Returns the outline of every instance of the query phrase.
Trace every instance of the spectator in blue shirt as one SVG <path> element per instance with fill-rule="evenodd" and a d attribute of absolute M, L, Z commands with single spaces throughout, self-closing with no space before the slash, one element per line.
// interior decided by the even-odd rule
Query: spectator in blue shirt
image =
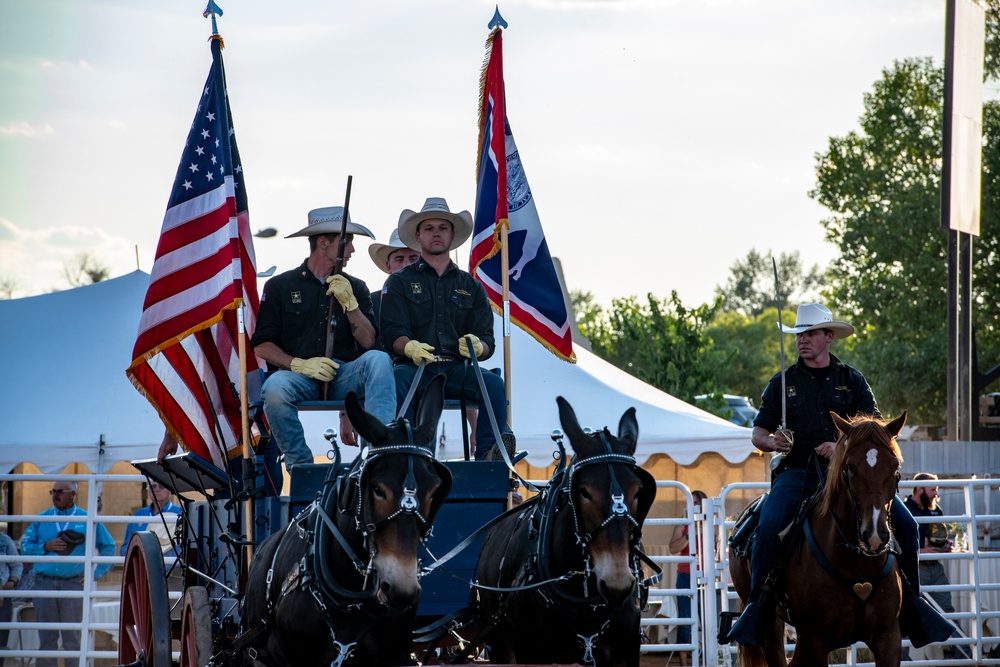
<path fill-rule="evenodd" d="M 34 563 L 34 590 L 59 591 L 83 591 L 86 564 L 78 562 L 58 563 L 58 556 L 81 556 L 85 555 L 86 511 L 76 506 L 77 482 L 55 481 L 50 491 L 53 507 L 39 515 L 65 517 L 65 521 L 31 523 L 21 541 L 22 554 L 34 556 L 55 556 L 52 560 Z M 83 616 L 83 597 L 54 598 L 50 597 L 34 597 L 33 602 L 38 623 L 81 623 Z M 58 650 L 60 635 L 64 651 L 80 651 L 81 630 L 38 630 L 40 650 Z M 103 524 L 95 524 L 96 550 L 101 556 L 115 556 L 114 540 Z M 57 667 L 57 658 L 37 658 L 37 667 Z M 94 579 L 100 579 L 110 568 L 111 564 L 99 564 L 94 571 Z"/>
<path fill-rule="evenodd" d="M 137 510 L 133 515 L 138 516 L 158 517 L 154 520 L 162 526 L 161 514 L 168 515 L 181 515 L 182 509 L 171 501 L 171 493 L 169 489 L 155 482 L 150 482 L 149 489 L 151 494 L 150 505 Z M 128 524 L 123 543 L 120 549 L 120 555 L 125 556 L 131 538 L 134 533 L 148 529 L 148 523 Z M 172 530 L 175 517 L 169 523 Z"/>

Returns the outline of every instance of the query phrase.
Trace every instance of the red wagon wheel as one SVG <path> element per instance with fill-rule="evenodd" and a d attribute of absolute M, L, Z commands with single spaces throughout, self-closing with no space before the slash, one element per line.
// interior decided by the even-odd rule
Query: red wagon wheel
<path fill-rule="evenodd" d="M 206 667 L 213 653 L 212 624 L 211 607 L 206 587 L 201 586 L 190 586 L 185 590 L 181 628 L 180 667 Z"/>
<path fill-rule="evenodd" d="M 169 606 L 164 563 L 159 539 L 151 532 L 141 531 L 134 534 L 127 548 L 122 584 L 119 635 L 119 664 L 128 664 L 139 661 L 147 667 L 171 667 L 171 647 Z"/>

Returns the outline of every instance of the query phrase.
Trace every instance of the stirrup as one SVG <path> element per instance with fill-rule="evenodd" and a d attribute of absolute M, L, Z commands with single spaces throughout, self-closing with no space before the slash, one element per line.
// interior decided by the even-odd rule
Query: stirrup
<path fill-rule="evenodd" d="M 763 632 L 761 630 L 761 616 L 765 609 L 765 603 L 758 601 L 748 603 L 730 630 L 727 637 L 728 642 L 735 641 L 745 646 L 761 646 L 764 642 Z"/>

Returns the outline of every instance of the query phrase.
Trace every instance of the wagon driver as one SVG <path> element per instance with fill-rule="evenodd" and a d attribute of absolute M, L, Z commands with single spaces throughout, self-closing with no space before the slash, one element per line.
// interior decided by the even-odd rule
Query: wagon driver
<path fill-rule="evenodd" d="M 267 362 L 268 374 L 262 388 L 264 411 L 277 445 L 284 455 L 286 467 L 290 470 L 297 465 L 313 462 L 313 454 L 307 445 L 297 406 L 299 402 L 319 399 L 321 382 L 330 382 L 330 400 L 343 400 L 350 391 L 356 392 L 367 411 L 385 424 L 394 418 L 396 401 L 391 359 L 385 352 L 372 349 L 376 341 L 377 329 L 368 288 L 362 280 L 342 272 L 335 276 L 329 276 L 337 260 L 344 207 L 334 206 L 309 211 L 307 226 L 285 238 L 308 237 L 310 254 L 299 267 L 271 278 L 264 286 L 255 331 L 251 341 L 255 354 Z M 353 238 L 357 234 L 375 238 L 368 229 L 347 217 L 344 266 L 354 252 Z M 331 295 L 340 306 L 335 319 L 333 360 L 325 356 L 326 337 L 329 330 L 328 314 Z M 341 436 L 344 444 L 357 444 L 346 415 L 341 413 Z"/>
<path fill-rule="evenodd" d="M 449 399 L 465 398 L 476 403 L 479 413 L 475 436 L 475 459 L 483 459 L 497 441 L 489 420 L 485 418 L 487 401 L 492 408 L 504 439 L 509 439 L 513 449 L 513 436 L 506 422 L 507 407 L 504 380 L 493 372 L 482 373 L 487 395 L 482 395 L 478 382 L 467 369 L 463 360 L 474 356 L 480 361 L 488 359 L 494 353 L 493 315 L 483 286 L 449 259 L 449 253 L 467 240 L 472 233 L 473 221 L 468 210 L 452 214 L 444 198 L 430 197 L 419 212 L 407 209 L 401 213 L 397 227 L 400 240 L 409 247 L 420 252 L 420 259 L 388 277 L 383 288 L 380 323 L 384 345 L 397 355 L 394 368 L 397 400 L 400 408 L 422 360 L 430 364 L 420 380 L 422 386 L 439 373 L 446 374 L 445 397 Z M 407 417 L 412 419 L 412 404 L 408 409 Z"/>

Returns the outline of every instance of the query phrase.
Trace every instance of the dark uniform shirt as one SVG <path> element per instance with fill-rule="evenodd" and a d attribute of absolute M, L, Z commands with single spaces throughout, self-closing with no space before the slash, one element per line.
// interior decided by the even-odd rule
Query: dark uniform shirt
<path fill-rule="evenodd" d="M 809 458 L 815 448 L 824 442 L 837 440 L 838 432 L 829 413 L 833 412 L 845 418 L 863 414 L 880 417 L 874 395 L 863 375 L 830 354 L 831 364 L 823 369 L 809 368 L 800 359 L 785 370 L 787 426 L 794 433 L 794 443 L 784 463 L 787 467 L 802 468 L 809 465 Z M 760 410 L 754 421 L 754 426 L 764 427 L 771 434 L 779 427 L 782 416 L 781 391 L 781 374 L 777 373 L 769 382 L 762 395 Z M 821 463 L 828 463 L 825 458 L 821 457 Z"/>
<path fill-rule="evenodd" d="M 947 526 L 943 523 L 918 523 L 919 537 L 918 548 L 926 546 L 934 546 L 939 547 L 943 545 L 948 535 Z M 906 498 L 904 502 L 906 506 L 914 517 L 937 516 L 943 516 L 943 511 L 938 507 L 931 509 L 924 509 L 911 495 Z"/>
<path fill-rule="evenodd" d="M 251 341 L 252 348 L 269 341 L 292 356 L 305 359 L 325 355 L 327 321 L 331 297 L 326 294 L 326 283 L 317 279 L 304 261 L 300 267 L 275 276 L 266 282 L 261 297 L 255 331 Z M 354 338 L 349 320 L 336 304 L 337 313 L 333 355 L 335 359 L 346 362 L 356 360 L 365 350 Z M 349 281 L 362 313 L 375 325 L 369 290 L 364 281 L 343 273 Z"/>
<path fill-rule="evenodd" d="M 493 316 L 484 287 L 468 273 L 460 270 L 453 261 L 441 276 L 422 259 L 389 276 L 383 288 L 380 321 L 381 336 L 386 349 L 391 350 L 395 339 L 403 336 L 434 346 L 434 355 L 449 356 L 459 359 L 458 341 L 460 336 L 472 333 L 488 346 L 490 355 L 494 352 Z M 410 361 L 404 357 L 397 359 L 397 363 Z"/>

